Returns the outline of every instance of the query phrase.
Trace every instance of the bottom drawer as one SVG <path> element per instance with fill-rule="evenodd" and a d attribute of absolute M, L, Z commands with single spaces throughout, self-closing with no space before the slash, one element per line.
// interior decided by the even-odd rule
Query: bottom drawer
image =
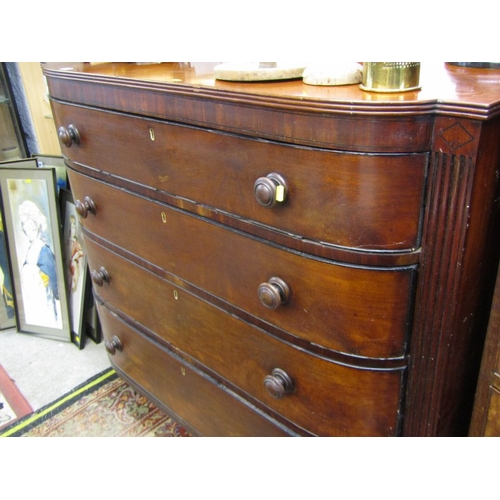
<path fill-rule="evenodd" d="M 138 388 L 146 391 L 163 403 L 168 412 L 183 423 L 187 423 L 190 431 L 197 435 L 208 436 L 285 436 L 289 433 L 257 413 L 250 407 L 193 370 L 189 366 L 154 344 L 126 324 L 103 306 L 98 304 L 99 316 L 102 324 L 104 338 L 110 342 L 116 334 L 122 345 L 122 350 L 110 355 L 111 363 L 137 384 Z"/>

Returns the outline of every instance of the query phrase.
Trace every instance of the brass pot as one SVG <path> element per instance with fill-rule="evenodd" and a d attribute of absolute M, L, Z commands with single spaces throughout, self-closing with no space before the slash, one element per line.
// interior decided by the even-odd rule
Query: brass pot
<path fill-rule="evenodd" d="M 420 62 L 363 62 L 363 78 L 360 88 L 366 91 L 392 93 L 390 92 L 403 92 L 417 90 L 421 88 L 419 84 L 420 74 Z"/>

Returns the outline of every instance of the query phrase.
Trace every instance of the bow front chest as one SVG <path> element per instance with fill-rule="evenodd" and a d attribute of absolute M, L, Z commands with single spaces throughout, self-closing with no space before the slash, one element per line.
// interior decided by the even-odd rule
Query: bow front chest
<path fill-rule="evenodd" d="M 299 80 L 253 83 L 215 81 L 209 63 L 115 64 L 44 64 L 55 119 L 84 236 L 105 343 L 112 364 L 121 376 L 196 435 L 417 436 L 466 435 L 498 260 L 498 174 L 500 160 L 500 71 L 458 68 L 441 63 L 422 70 L 422 90 L 396 94 L 365 93 L 358 86 L 314 87 Z"/>

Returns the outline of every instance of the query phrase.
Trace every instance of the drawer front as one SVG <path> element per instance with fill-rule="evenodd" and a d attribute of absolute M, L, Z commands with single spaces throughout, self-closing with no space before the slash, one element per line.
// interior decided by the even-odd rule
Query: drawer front
<path fill-rule="evenodd" d="M 76 124 L 81 136 L 81 144 L 62 148 L 65 155 L 74 161 L 209 207 L 315 241 L 364 250 L 390 251 L 414 249 L 419 246 L 419 232 L 427 158 L 427 154 L 405 155 L 386 155 L 341 153 L 248 139 L 215 132 L 151 121 L 119 114 L 80 108 L 53 103 L 57 125 Z M 266 201 L 269 193 L 273 194 L 276 178 L 267 178 L 271 174 L 280 174 L 287 187 L 286 201 L 271 207 L 263 207 L 254 196 L 254 183 L 259 180 L 260 201 Z"/>
<path fill-rule="evenodd" d="M 164 404 L 173 417 L 185 421 L 194 433 L 204 436 L 284 436 L 288 434 L 282 429 L 255 412 L 243 403 L 237 400 L 185 364 L 145 338 L 98 303 L 98 310 L 105 340 L 111 341 L 114 335 L 119 337 L 123 350 L 109 356 L 113 365 L 138 384 L 139 388 L 148 392 Z"/>
<path fill-rule="evenodd" d="M 69 172 L 75 198 L 81 200 L 89 194 L 98 209 L 95 216 L 90 215 L 82 221 L 86 229 L 96 234 L 180 278 L 226 301 L 251 315 L 307 341 L 345 353 L 370 357 L 398 357 L 404 355 L 411 302 L 412 277 L 415 271 L 411 268 L 385 270 L 348 266 L 311 258 L 270 245 L 181 211 L 145 199 L 77 174 Z M 275 297 L 282 298 L 282 289 L 271 278 L 280 278 L 290 290 L 288 301 L 282 305 Z M 277 309 L 269 309 L 267 305 L 276 305 Z"/>
<path fill-rule="evenodd" d="M 397 433 L 398 413 L 402 374 L 401 369 L 392 371 L 359 369 L 324 360 L 287 344 L 203 301 L 171 283 L 102 248 L 88 239 L 87 244 L 91 265 L 105 266 L 111 278 L 109 283 L 96 290 L 101 300 L 122 311 L 134 321 L 143 325 L 229 382 L 309 432 L 319 435 L 333 435 L 388 436 Z M 294 386 L 292 392 L 277 400 L 267 393 L 264 383 L 265 377 L 270 376 L 276 367 L 289 374 Z"/>

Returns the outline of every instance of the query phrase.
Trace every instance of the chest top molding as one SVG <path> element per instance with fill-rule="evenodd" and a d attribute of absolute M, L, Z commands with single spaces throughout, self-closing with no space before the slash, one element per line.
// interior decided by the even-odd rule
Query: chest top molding
<path fill-rule="evenodd" d="M 76 100 L 82 104 L 100 105 L 96 102 L 90 102 L 85 90 L 89 86 L 113 86 L 118 93 L 117 100 L 131 99 L 135 91 L 160 94 L 164 93 L 185 98 L 211 100 L 221 103 L 237 103 L 241 106 L 260 107 L 277 110 L 308 113 L 372 116 L 432 115 L 436 114 L 483 120 L 492 118 L 500 114 L 500 70 L 462 68 L 443 63 L 422 63 L 421 80 L 422 90 L 402 93 L 386 94 L 362 91 L 358 85 L 351 85 L 328 87 L 303 84 L 302 79 L 277 82 L 241 83 L 215 80 L 211 71 L 216 63 L 162 63 L 146 65 L 133 63 L 106 63 L 102 64 L 78 63 L 44 63 L 43 73 L 52 81 L 51 97 L 63 100 Z M 77 93 L 73 96 L 64 92 L 67 86 L 57 86 L 58 80 L 74 80 L 72 87 Z"/>

